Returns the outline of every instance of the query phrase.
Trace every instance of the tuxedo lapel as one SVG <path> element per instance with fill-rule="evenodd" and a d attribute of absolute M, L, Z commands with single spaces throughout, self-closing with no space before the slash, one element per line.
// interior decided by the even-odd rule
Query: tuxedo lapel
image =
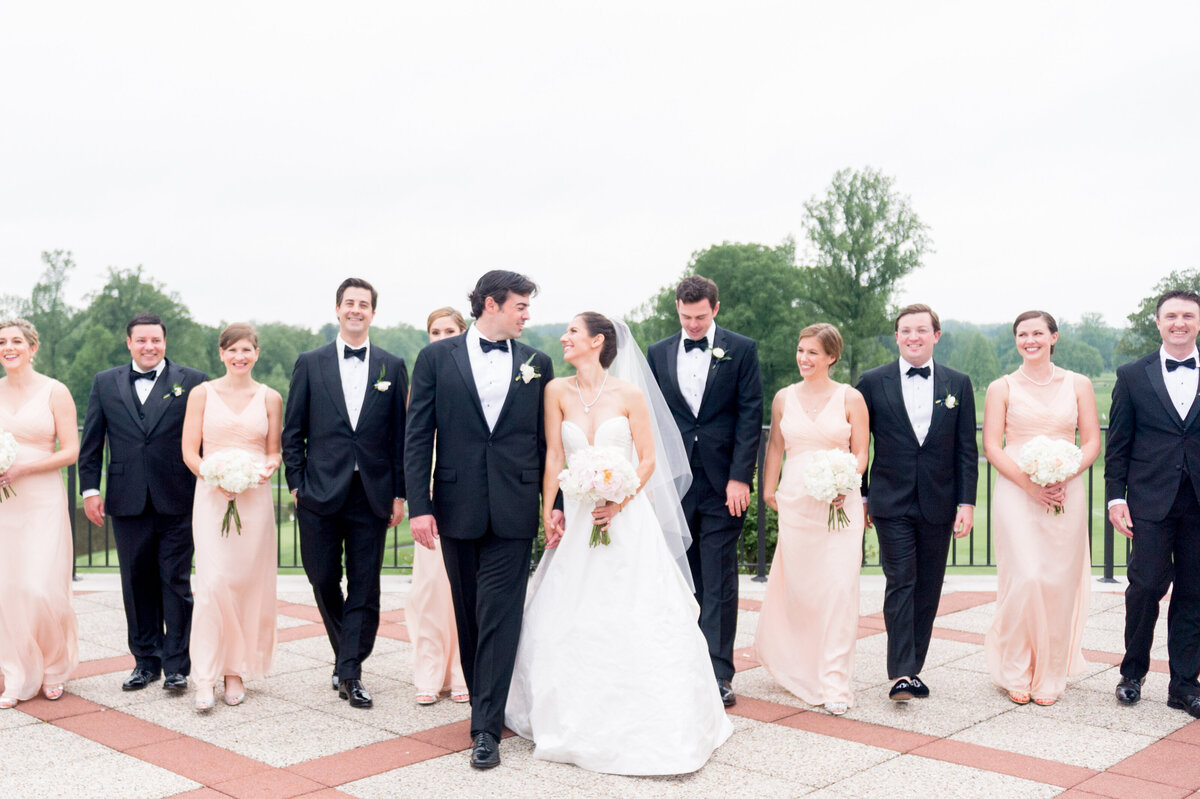
<path fill-rule="evenodd" d="M 125 366 L 117 375 L 117 391 L 128 410 L 133 420 L 145 434 L 147 427 L 143 417 L 144 411 L 140 410 L 129 377 L 132 372 L 132 366 Z"/>
<path fill-rule="evenodd" d="M 451 355 L 457 366 L 462 378 L 467 396 L 471 399 L 472 403 L 486 429 L 486 419 L 478 393 L 467 349 L 467 337 L 464 335 L 453 338 Z"/>
<path fill-rule="evenodd" d="M 665 359 L 668 378 L 667 385 L 671 392 L 663 392 L 671 402 L 675 403 L 690 415 L 691 411 L 679 387 L 678 368 L 678 352 L 683 332 L 679 332 L 669 338 L 665 351 Z"/>
<path fill-rule="evenodd" d="M 497 417 L 496 425 L 498 429 L 512 402 L 517 389 L 521 385 L 517 378 L 521 366 L 532 354 L 532 349 L 520 344 L 516 339 L 509 339 L 512 361 L 512 366 L 505 401 Z"/>
<path fill-rule="evenodd" d="M 380 376 L 383 365 L 382 357 L 378 353 L 377 347 L 371 345 L 366 385 L 359 418 L 360 422 L 375 399 L 375 395 L 381 393 L 373 387 Z M 387 379 L 386 374 L 383 379 Z"/>
<path fill-rule="evenodd" d="M 710 350 L 710 363 L 707 368 L 705 386 L 699 407 L 699 411 L 702 411 L 715 383 L 722 370 L 722 366 L 727 361 L 721 361 L 712 356 L 712 352 Z M 728 353 L 729 341 L 729 335 L 718 325 L 714 335 L 714 350 L 719 348 Z"/>
<path fill-rule="evenodd" d="M 1169 417 L 1180 427 L 1186 427 L 1171 399 L 1162 374 L 1161 362 L 1157 353 L 1146 361 L 1145 370 L 1148 380 L 1154 392 L 1158 397 L 1165 408 Z M 1197 403 L 1193 400 L 1192 411 L 1196 410 Z M 1193 414 L 1189 413 L 1189 420 Z"/>
<path fill-rule="evenodd" d="M 339 357 L 335 343 L 329 343 L 323 352 L 318 354 L 318 370 L 319 378 L 333 406 L 347 426 L 351 426 L 349 416 L 341 383 Z"/>
<path fill-rule="evenodd" d="M 920 442 L 918 440 L 905 406 L 900 382 L 899 363 L 894 361 L 892 366 L 884 370 L 882 377 L 882 383 L 883 393 L 887 402 L 896 418 L 902 423 L 903 428 L 911 438 L 913 443 L 919 446 Z"/>
<path fill-rule="evenodd" d="M 934 361 L 933 381 L 933 402 L 930 425 L 925 438 L 926 442 L 932 440 L 934 432 L 939 428 L 950 411 L 945 404 L 945 399 L 950 393 L 949 381 L 944 367 Z"/>
<path fill-rule="evenodd" d="M 179 375 L 177 371 L 172 369 L 171 363 L 164 359 L 163 371 L 152 388 L 143 406 L 143 412 L 145 417 L 144 432 L 148 435 L 152 433 L 169 404 L 177 400 L 172 393 L 172 386 L 179 381 Z"/>

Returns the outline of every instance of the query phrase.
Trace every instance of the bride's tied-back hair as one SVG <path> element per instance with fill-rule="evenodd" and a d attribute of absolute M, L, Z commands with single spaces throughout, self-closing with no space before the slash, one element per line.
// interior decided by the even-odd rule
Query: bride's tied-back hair
<path fill-rule="evenodd" d="M 1017 316 L 1013 324 L 1013 335 L 1016 336 L 1018 326 L 1022 323 L 1034 319 L 1042 319 L 1047 326 L 1050 333 L 1054 334 L 1058 333 L 1058 327 L 1055 318 L 1047 312 L 1039 310 L 1031 310 L 1022 313 Z M 1050 353 L 1054 354 L 1054 344 L 1050 348 Z"/>
<path fill-rule="evenodd" d="M 617 354 L 617 333 L 615 325 L 606 317 L 598 313 L 589 311 L 579 314 L 577 318 L 581 319 L 589 336 L 604 335 L 604 340 L 600 353 L 600 363 L 603 368 L 607 369 L 613 362 Z"/>

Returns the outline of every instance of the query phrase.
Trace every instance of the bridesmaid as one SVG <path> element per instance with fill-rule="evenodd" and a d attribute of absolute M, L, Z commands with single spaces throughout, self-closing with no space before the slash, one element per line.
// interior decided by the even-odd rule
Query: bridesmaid
<path fill-rule="evenodd" d="M 77 626 L 71 602 L 73 544 L 61 469 L 75 462 L 79 451 L 76 406 L 64 384 L 35 372 L 32 361 L 38 349 L 38 335 L 34 326 L 24 319 L 0 320 L 0 361 L 6 374 L 0 381 L 0 429 L 14 435 L 18 449 L 16 462 L 0 476 L 0 489 L 11 493 L 0 505 L 0 709 L 7 709 L 42 692 L 48 700 L 61 698 L 65 682 L 78 663 Z"/>
<path fill-rule="evenodd" d="M 829 714 L 844 715 L 854 699 L 851 684 L 859 614 L 859 586 L 864 520 L 860 491 L 837 497 L 833 504 L 846 510 L 851 525 L 830 531 L 827 526 L 829 505 L 806 494 L 803 471 L 814 451 L 835 449 L 854 453 L 860 475 L 867 465 L 869 427 L 866 404 L 858 390 L 830 379 L 829 370 L 839 359 L 843 345 L 839 330 L 830 324 L 813 324 L 800 331 L 797 360 L 802 382 L 783 388 L 775 395 L 761 486 L 766 504 L 778 511 L 779 534 L 754 644 L 757 659 L 782 686 L 811 705 L 822 705 Z"/>
<path fill-rule="evenodd" d="M 182 437 L 183 461 L 198 477 L 203 456 L 231 448 L 245 450 L 263 461 L 261 483 L 235 497 L 242 524 L 240 535 L 234 527 L 222 536 L 221 523 L 231 496 L 198 480 L 196 485 L 193 516 L 195 546 L 194 609 L 190 645 L 192 672 L 197 686 L 195 709 L 201 713 L 213 708 L 216 680 L 224 675 L 224 702 L 233 706 L 244 700 L 244 679 L 262 679 L 271 669 L 276 641 L 276 593 L 277 533 L 269 480 L 281 463 L 282 402 L 279 393 L 253 380 L 252 369 L 259 356 L 258 337 L 253 326 L 233 323 L 219 335 L 219 353 L 227 374 L 194 388 L 189 396 Z"/>
<path fill-rule="evenodd" d="M 1014 373 L 997 379 L 988 387 L 983 424 L 984 454 L 998 473 L 993 503 L 998 585 L 996 616 L 985 638 L 985 650 L 992 679 L 1016 704 L 1052 705 L 1065 690 L 1067 677 L 1083 670 L 1081 641 L 1090 601 L 1090 565 L 1087 519 L 1089 508 L 1082 475 L 1097 457 L 1100 449 L 1100 429 L 1092 385 L 1087 378 L 1057 367 L 1050 359 L 1059 335 L 1055 319 L 1043 310 L 1020 313 L 1012 327 L 1022 363 Z M 1066 482 L 1040 487 L 1021 471 L 1016 462 L 1023 444 L 1039 434 L 1075 443 L 1077 430 L 1083 457 L 1078 473 Z M 1061 506 L 1061 515 L 1051 512 Z"/>
<path fill-rule="evenodd" d="M 443 690 L 449 690 L 451 700 L 460 703 L 470 702 L 470 698 L 460 660 L 457 631 L 454 619 L 450 587 L 441 553 L 440 541 L 436 540 L 432 550 L 422 546 L 413 546 L 412 584 L 407 600 L 405 618 L 414 647 L 414 682 L 417 692 L 414 700 L 420 705 L 434 704 Z M 467 326 L 461 314 L 450 306 L 432 311 L 427 320 L 427 331 L 430 342 L 463 334 Z"/>

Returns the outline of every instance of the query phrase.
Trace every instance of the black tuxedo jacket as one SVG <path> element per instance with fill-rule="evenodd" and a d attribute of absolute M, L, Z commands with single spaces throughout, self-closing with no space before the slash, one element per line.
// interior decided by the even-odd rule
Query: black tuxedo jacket
<path fill-rule="evenodd" d="M 282 434 L 282 452 L 289 488 L 298 492 L 298 503 L 321 515 L 333 514 L 345 503 L 356 464 L 373 514 L 385 520 L 391 516 L 393 498 L 404 498 L 403 446 L 406 420 L 407 371 L 404 361 L 374 344 L 370 347 L 366 393 L 356 428 L 351 426 L 341 382 L 338 352 L 334 342 L 299 355 L 293 370 Z M 376 383 L 390 381 L 387 390 L 377 390 Z"/>
<path fill-rule="evenodd" d="M 489 432 L 467 353 L 468 337 L 464 335 L 434 342 L 422 350 L 414 366 L 405 457 L 410 515 L 434 514 L 440 535 L 453 539 L 474 539 L 486 535 L 489 525 L 497 537 L 528 540 L 537 534 L 546 446 L 544 431 L 544 387 L 554 376 L 550 357 L 514 339 L 509 341 L 512 351 L 512 381 L 494 429 Z M 526 383 L 518 378 L 520 366 L 529 361 L 540 376 Z M 436 440 L 436 469 L 433 462 Z"/>
<path fill-rule="evenodd" d="M 1180 418 L 1167 392 L 1158 351 L 1119 367 L 1113 390 L 1105 461 L 1106 501 L 1126 498 L 1132 516 L 1150 521 L 1162 521 L 1170 511 L 1184 475 L 1189 475 L 1196 493 L 1200 495 L 1200 396 L 1195 400 L 1185 420 Z"/>
<path fill-rule="evenodd" d="M 975 505 L 978 474 L 978 454 L 973 390 L 969 377 L 935 362 L 933 373 L 935 403 L 928 432 L 923 443 L 919 443 L 904 405 L 899 362 L 894 361 L 861 374 L 857 387 L 867 404 L 874 447 L 873 461 L 863 487 L 868 499 L 868 511 L 873 517 L 892 518 L 904 516 L 915 506 L 923 518 L 935 524 L 952 523 L 959 504 Z M 954 408 L 947 407 L 947 396 L 955 396 Z"/>
<path fill-rule="evenodd" d="M 131 365 L 127 364 L 98 373 L 94 379 L 83 426 L 78 467 L 81 491 L 100 489 L 105 439 L 109 446 L 110 457 L 105 498 L 106 512 L 115 516 L 135 516 L 145 511 L 148 492 L 153 493 L 153 507 L 158 513 L 174 515 L 189 514 L 192 510 L 195 478 L 182 461 L 181 436 L 189 390 L 208 379 L 205 373 L 164 360 L 163 369 L 143 406 L 139 406 L 135 390 L 130 382 Z M 176 396 L 174 386 L 179 386 L 181 392 Z"/>
<path fill-rule="evenodd" d="M 647 353 L 649 366 L 675 419 L 690 459 L 697 447 L 712 489 L 723 497 L 730 479 L 752 484 L 757 461 L 763 410 L 762 383 L 755 341 L 717 326 L 712 349 L 723 349 L 726 359 L 712 359 L 698 415 L 692 412 L 679 388 L 677 357 L 682 331 L 652 344 Z"/>

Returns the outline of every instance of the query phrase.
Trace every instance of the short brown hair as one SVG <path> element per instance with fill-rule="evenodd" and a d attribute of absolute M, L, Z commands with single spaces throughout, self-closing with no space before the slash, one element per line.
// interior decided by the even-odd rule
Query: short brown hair
<path fill-rule="evenodd" d="M 353 287 L 366 289 L 370 292 L 372 311 L 376 309 L 378 293 L 374 287 L 367 281 L 363 279 L 351 277 L 344 280 L 337 289 L 335 305 L 340 306 L 346 289 Z"/>
<path fill-rule="evenodd" d="M 462 314 L 453 307 L 447 306 L 435 310 L 430 313 L 427 318 L 426 330 L 427 334 L 436 320 L 444 317 L 448 317 L 452 318 L 456 325 L 464 332 L 467 328 L 467 324 Z"/>
<path fill-rule="evenodd" d="M 799 332 L 798 341 L 807 338 L 816 338 L 826 354 L 834 357 L 835 363 L 839 360 L 844 346 L 842 337 L 839 331 L 834 325 L 827 323 L 817 323 L 806 326 Z"/>
<path fill-rule="evenodd" d="M 218 345 L 221 350 L 227 349 L 239 341 L 246 340 L 250 342 L 255 349 L 259 349 L 259 343 L 257 331 L 253 326 L 247 323 L 234 323 L 227 326 L 220 335 Z"/>
<path fill-rule="evenodd" d="M 712 280 L 699 275 L 694 275 L 684 279 L 676 288 L 676 299 L 678 303 L 689 304 L 707 300 L 712 308 L 715 308 L 718 302 L 718 288 L 716 283 Z"/>
<path fill-rule="evenodd" d="M 11 327 L 15 327 L 19 329 L 33 348 L 37 348 L 39 344 L 39 338 L 38 333 L 34 325 L 26 319 L 17 317 L 17 318 L 0 319 L 0 329 Z"/>
<path fill-rule="evenodd" d="M 894 331 L 898 332 L 899 322 L 902 317 L 907 315 L 923 313 L 928 313 L 931 319 L 933 328 L 935 332 L 941 332 L 940 320 L 936 312 L 928 305 L 919 303 L 913 303 L 902 308 L 898 311 L 894 321 Z"/>
<path fill-rule="evenodd" d="M 1155 316 L 1157 317 L 1163 304 L 1169 300 L 1173 299 L 1177 299 L 1193 303 L 1200 307 L 1200 294 L 1192 290 L 1180 289 L 1165 292 L 1156 302 Z"/>
<path fill-rule="evenodd" d="M 1058 333 L 1058 327 L 1055 318 L 1047 312 L 1038 310 L 1031 310 L 1022 313 L 1017 316 L 1013 324 L 1013 334 L 1015 337 L 1019 325 L 1024 322 L 1035 319 L 1041 319 L 1046 324 L 1049 331 L 1052 335 Z M 1054 345 L 1051 345 L 1050 350 L 1052 355 L 1054 351 Z"/>

